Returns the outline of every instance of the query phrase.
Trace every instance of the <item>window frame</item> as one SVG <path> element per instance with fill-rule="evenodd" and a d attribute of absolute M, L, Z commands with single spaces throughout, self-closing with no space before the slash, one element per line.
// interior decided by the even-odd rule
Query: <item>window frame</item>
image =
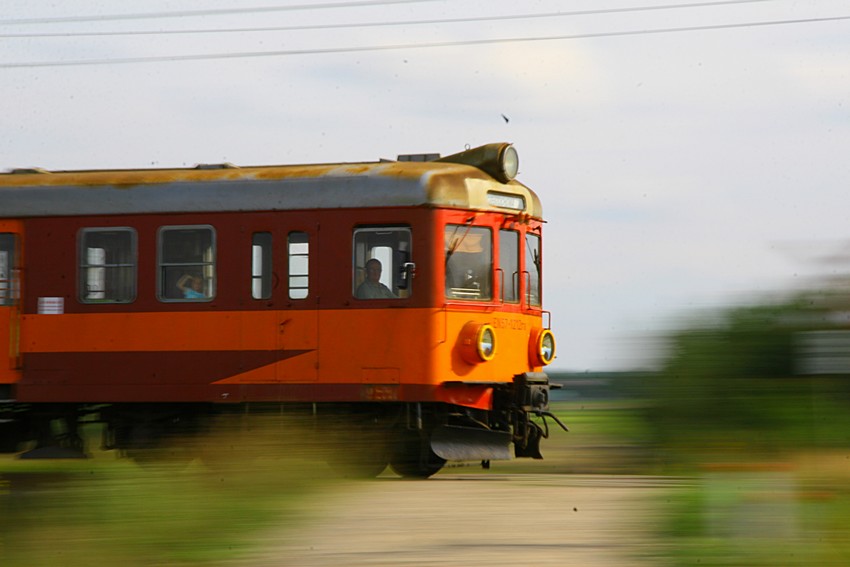
<path fill-rule="evenodd" d="M 523 235 L 519 230 L 508 228 L 500 228 L 498 233 L 499 235 L 499 261 L 498 266 L 495 271 L 500 275 L 499 285 L 500 289 L 499 299 L 504 303 L 519 304 L 522 298 L 522 276 L 521 267 L 522 249 L 521 247 Z M 507 273 L 503 264 L 504 255 L 507 249 L 506 243 L 503 237 L 504 233 L 508 233 L 517 239 L 513 243 L 512 257 L 513 263 L 513 267 L 517 270 L 509 274 Z M 513 288 L 513 293 L 510 299 L 506 299 L 506 295 L 505 291 L 508 281 Z"/>
<path fill-rule="evenodd" d="M 445 283 L 443 292 L 446 300 L 451 301 L 459 301 L 477 303 L 489 303 L 494 301 L 494 275 L 495 271 L 494 254 L 494 236 L 496 232 L 493 226 L 489 225 L 452 222 L 447 222 L 442 229 L 443 239 L 443 253 L 445 269 Z M 486 240 L 489 257 L 488 267 L 484 272 L 487 277 L 484 289 L 486 293 L 480 293 L 480 286 L 478 296 L 473 295 L 473 288 L 469 288 L 457 286 L 450 286 L 449 275 L 451 258 L 446 258 L 449 243 L 447 241 L 448 232 L 451 227 L 455 227 L 452 238 L 462 230 L 461 244 L 473 230 L 486 231 L 487 236 Z M 455 274 L 453 283 L 457 283 L 457 274 Z M 456 254 L 458 250 L 454 250 L 451 255 Z M 455 290 L 452 294 L 449 290 Z"/>
<path fill-rule="evenodd" d="M 310 281 L 311 277 L 310 262 L 310 243 L 311 237 L 310 233 L 304 230 L 289 230 L 287 234 L 286 254 L 287 258 L 287 295 L 290 300 L 298 301 L 310 298 Z M 304 272 L 293 272 L 294 266 L 293 258 L 304 258 L 306 263 Z M 306 251 L 298 253 L 293 252 L 293 245 L 306 245 Z M 305 242 L 293 242 L 292 236 L 297 234 L 302 235 L 306 238 Z M 293 286 L 293 278 L 304 278 L 305 285 Z M 303 294 L 299 292 L 303 289 Z"/>
<path fill-rule="evenodd" d="M 116 227 L 81 227 L 77 234 L 77 291 L 76 298 L 79 303 L 88 305 L 107 304 L 128 304 L 136 301 L 138 292 L 138 234 L 135 228 L 126 226 Z M 94 233 L 126 233 L 130 235 L 128 253 L 130 262 L 94 264 L 90 263 L 87 256 L 87 250 L 95 248 L 87 246 L 86 236 Z M 87 298 L 88 288 L 88 269 L 99 268 L 104 270 L 104 274 L 109 270 L 119 270 L 123 268 L 130 268 L 130 293 L 126 299 L 95 298 Z M 106 288 L 102 292 L 106 294 Z M 104 280 L 108 279 L 104 276 Z"/>
<path fill-rule="evenodd" d="M 18 233 L 12 232 L 0 232 L 0 237 L 7 237 L 11 244 L 10 248 L 2 250 L 10 252 L 6 256 L 6 277 L 0 280 L 2 295 L 0 295 L 0 307 L 13 307 L 18 305 L 20 300 L 19 293 L 20 263 L 19 265 L 20 249 L 20 237 Z"/>
<path fill-rule="evenodd" d="M 274 237 L 272 231 L 256 231 L 252 233 L 251 246 L 251 267 L 250 292 L 252 300 L 261 301 L 272 299 L 274 284 Z M 257 255 L 256 248 L 259 248 L 259 259 Z"/>
<path fill-rule="evenodd" d="M 351 234 L 352 256 L 351 283 L 350 294 L 356 301 L 394 300 L 409 299 L 413 294 L 413 285 L 409 277 L 405 288 L 400 286 L 400 270 L 406 270 L 405 265 L 413 265 L 413 230 L 410 224 L 375 224 L 355 226 Z M 382 260 L 382 274 L 381 283 L 393 293 L 393 297 L 367 298 L 357 296 L 358 289 L 366 279 L 365 274 L 365 264 L 372 259 Z M 359 250 L 357 246 L 363 242 L 357 236 L 364 234 L 377 234 L 384 232 L 397 232 L 405 234 L 406 238 L 395 238 L 396 247 L 388 246 L 373 246 L 367 250 Z M 386 248 L 390 250 L 392 266 L 386 267 L 387 257 L 379 258 L 370 254 L 377 248 Z M 402 242 L 406 244 L 406 250 L 401 247 Z"/>
<path fill-rule="evenodd" d="M 542 234 L 535 232 L 527 231 L 524 236 L 524 247 L 523 260 L 525 287 L 523 295 L 523 301 L 527 307 L 542 308 L 542 286 L 543 282 L 542 265 Z M 535 297 L 532 293 L 532 274 L 529 264 L 529 259 L 532 254 L 532 250 L 529 246 L 530 237 L 536 239 L 537 245 L 537 254 L 538 258 L 535 266 L 533 258 L 531 259 L 532 267 L 536 269 L 536 302 L 531 300 Z"/>
<path fill-rule="evenodd" d="M 214 226 L 207 224 L 195 224 L 191 225 L 168 225 L 160 226 L 157 230 L 156 296 L 159 301 L 165 303 L 188 303 L 209 302 L 215 299 L 217 290 L 217 234 Z M 200 231 L 204 230 L 209 232 L 210 236 L 209 245 L 211 252 L 211 260 L 202 262 L 175 262 L 163 263 L 163 256 L 164 234 L 168 232 L 187 231 L 191 230 Z M 209 271 L 211 275 L 203 275 L 207 283 L 212 287 L 208 295 L 205 290 L 203 298 L 169 297 L 164 293 L 163 286 L 167 269 L 175 267 L 195 268 L 200 267 L 203 272 Z"/>

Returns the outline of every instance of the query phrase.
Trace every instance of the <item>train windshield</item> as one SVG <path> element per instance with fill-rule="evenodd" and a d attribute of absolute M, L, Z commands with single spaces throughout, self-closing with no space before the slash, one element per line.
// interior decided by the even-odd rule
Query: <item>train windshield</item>
<path fill-rule="evenodd" d="M 479 301 L 492 299 L 492 281 L 493 259 L 492 232 L 489 228 L 467 225 L 447 225 L 444 232 L 446 283 L 446 298 Z"/>
<path fill-rule="evenodd" d="M 527 278 L 526 285 L 526 304 L 533 306 L 541 306 L 541 240 L 540 236 L 532 233 L 526 233 L 525 273 Z"/>
<path fill-rule="evenodd" d="M 515 230 L 503 230 L 499 230 L 499 265 L 497 271 L 497 276 L 503 302 L 515 303 L 519 302 L 520 294 L 520 279 L 519 269 L 520 249 L 519 245 L 520 239 L 520 233 Z"/>
<path fill-rule="evenodd" d="M 355 298 L 364 300 L 381 299 L 396 299 L 408 297 L 412 294 L 411 278 L 413 266 L 411 240 L 411 231 L 409 227 L 370 227 L 355 229 L 353 243 L 353 264 L 354 268 L 352 293 Z"/>

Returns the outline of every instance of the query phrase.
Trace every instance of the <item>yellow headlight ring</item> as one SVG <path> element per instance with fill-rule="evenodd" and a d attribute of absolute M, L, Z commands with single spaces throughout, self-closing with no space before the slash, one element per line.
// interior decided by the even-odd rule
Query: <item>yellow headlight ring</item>
<path fill-rule="evenodd" d="M 494 356 L 496 351 L 496 335 L 492 326 L 485 323 L 471 321 L 466 323 L 460 333 L 459 340 L 459 351 L 463 360 L 470 364 L 477 364 L 491 360 Z"/>
<path fill-rule="evenodd" d="M 492 326 L 488 324 L 483 324 L 478 330 L 475 341 L 477 354 L 480 359 L 485 362 L 490 360 L 494 357 L 496 349 L 496 339 L 495 332 Z"/>
<path fill-rule="evenodd" d="M 540 329 L 532 335 L 530 344 L 531 348 L 531 361 L 533 365 L 549 365 L 554 359 L 556 355 L 556 342 L 553 333 L 548 329 Z"/>

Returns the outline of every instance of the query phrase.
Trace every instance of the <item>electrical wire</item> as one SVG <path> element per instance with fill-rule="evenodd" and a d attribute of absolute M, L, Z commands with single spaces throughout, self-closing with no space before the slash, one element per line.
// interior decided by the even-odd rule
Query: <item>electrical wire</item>
<path fill-rule="evenodd" d="M 441 2 L 446 0 L 360 0 L 317 4 L 307 4 L 280 6 L 216 9 L 126 14 L 114 14 L 98 16 L 70 16 L 64 17 L 0 20 L 0 25 L 23 25 L 80 22 L 111 21 L 147 19 L 182 18 L 204 16 L 213 16 L 290 11 L 347 8 L 370 7 L 385 5 L 421 3 L 428 2 Z"/>
<path fill-rule="evenodd" d="M 0 63 L 0 69 L 125 64 L 233 59 L 368 52 L 488 45 L 499 44 L 522 43 L 633 36 L 735 29 L 828 22 L 850 20 L 850 16 L 834 16 L 830 17 L 739 23 L 652 29 L 551 36 L 541 36 L 434 42 L 369 46 L 247 52 L 138 57 L 17 63 Z"/>
<path fill-rule="evenodd" d="M 0 38 L 32 38 L 77 37 L 129 36 L 152 35 L 176 35 L 294 31 L 380 27 L 423 25 L 437 25 L 463 23 L 473 23 L 535 19 L 548 19 L 564 17 L 626 13 L 665 10 L 699 8 L 770 2 L 778 0 L 724 0 L 711 2 L 693 2 L 680 4 L 639 6 L 635 7 L 519 14 L 511 15 L 481 16 L 458 18 L 372 22 L 354 22 L 268 27 L 225 28 L 165 30 L 62 32 L 0 34 Z"/>

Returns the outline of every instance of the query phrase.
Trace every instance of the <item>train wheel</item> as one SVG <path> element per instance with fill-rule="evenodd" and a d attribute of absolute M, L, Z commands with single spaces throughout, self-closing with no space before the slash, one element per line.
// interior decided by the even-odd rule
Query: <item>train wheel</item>
<path fill-rule="evenodd" d="M 389 459 L 387 437 L 387 430 L 381 421 L 369 417 L 361 418 L 350 419 L 342 428 L 337 424 L 330 436 L 329 452 L 327 460 L 333 470 L 347 478 L 373 478 L 379 475 L 387 466 Z"/>
<path fill-rule="evenodd" d="M 160 429 L 149 424 L 135 425 L 131 430 L 130 437 L 131 441 L 124 449 L 124 454 L 141 466 L 150 467 L 166 466 L 182 468 L 186 466 L 195 458 L 190 450 L 176 439 L 164 434 Z"/>
<path fill-rule="evenodd" d="M 419 431 L 406 429 L 398 429 L 396 433 L 390 456 L 390 465 L 393 471 L 405 478 L 427 478 L 437 473 L 445 465 L 446 461 L 434 453 L 431 448 L 429 439 Z"/>
<path fill-rule="evenodd" d="M 23 429 L 17 422 L 9 421 L 0 423 L 0 453 L 13 453 L 17 452 L 20 445 L 25 440 Z"/>
<path fill-rule="evenodd" d="M 387 467 L 387 460 L 385 454 L 375 454 L 362 449 L 347 451 L 342 454 L 332 456 L 328 459 L 331 466 L 336 473 L 346 478 L 366 479 L 378 476 Z"/>

